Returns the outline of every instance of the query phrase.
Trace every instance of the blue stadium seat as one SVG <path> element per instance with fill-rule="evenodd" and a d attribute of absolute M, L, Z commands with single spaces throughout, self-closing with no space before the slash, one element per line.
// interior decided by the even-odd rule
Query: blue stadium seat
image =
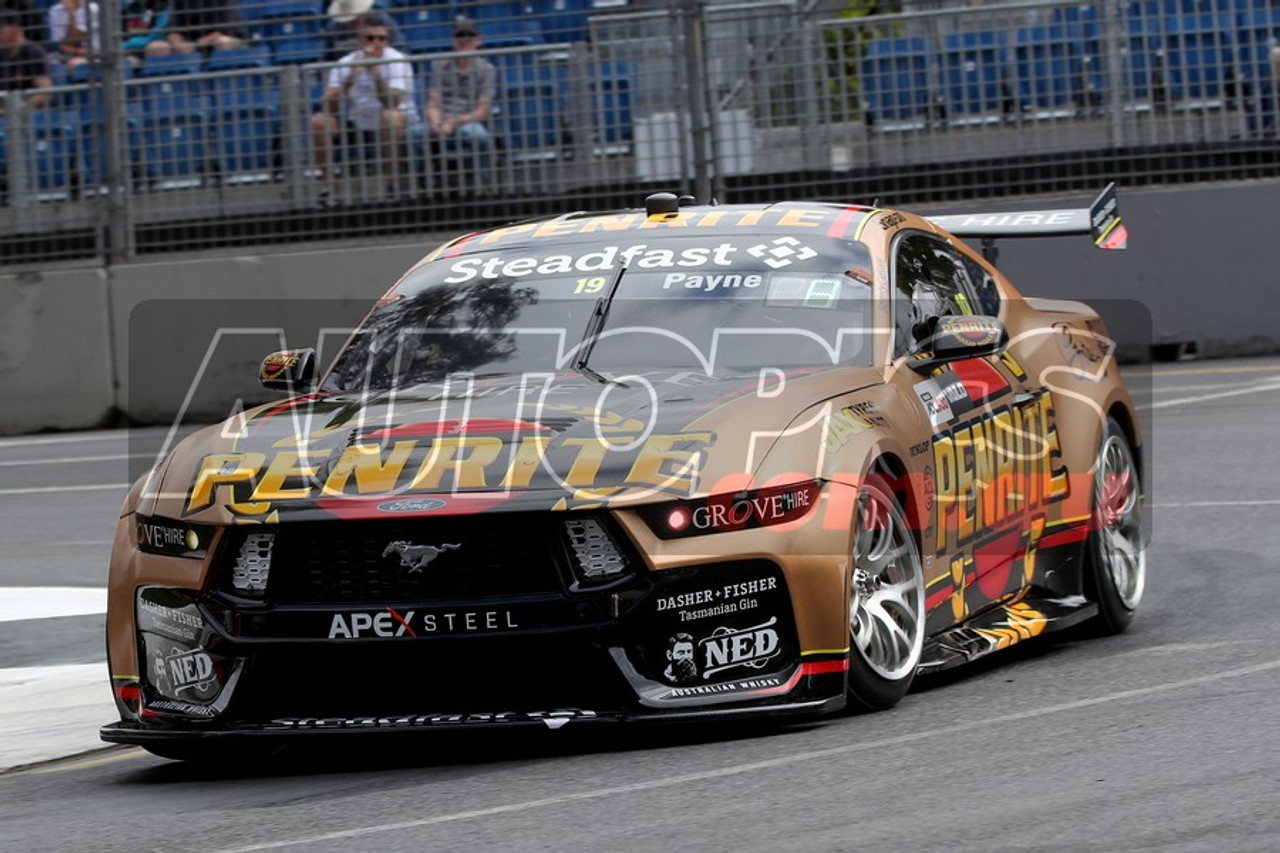
<path fill-rule="evenodd" d="M 258 177 L 269 176 L 279 133 L 279 77 L 271 70 L 270 53 L 263 47 L 218 51 L 210 56 L 208 71 L 243 71 L 247 69 L 261 69 L 262 73 L 231 74 L 211 79 L 211 90 L 214 104 L 211 120 L 210 142 L 215 160 L 224 176 L 251 175 Z"/>
<path fill-rule="evenodd" d="M 1277 89 L 1270 60 L 1271 49 L 1280 44 L 1280 8 L 1252 9 L 1239 14 L 1238 21 L 1237 59 L 1250 131 L 1273 127 L 1275 123 Z"/>
<path fill-rule="evenodd" d="M 1073 86 L 1078 102 L 1086 106 L 1095 106 L 1101 103 L 1103 96 L 1105 59 L 1100 38 L 1099 11 L 1097 6 L 1091 3 L 1055 9 L 1052 18 L 1052 22 L 1064 24 L 1067 28 L 1069 41 L 1072 46 Z"/>
<path fill-rule="evenodd" d="M 184 106 L 175 101 L 162 113 L 149 113 L 144 116 L 142 128 L 143 155 L 148 176 L 164 185 L 171 183 L 196 184 L 205 174 L 206 142 L 205 137 L 207 125 L 208 107 L 203 101 L 192 99 Z"/>
<path fill-rule="evenodd" d="M 997 113 L 1003 109 L 1005 70 L 1007 62 L 1007 37 L 1004 31 L 980 31 L 958 34 L 948 34 L 943 38 L 942 55 L 945 101 L 948 116 L 951 120 L 963 122 L 966 116 Z"/>
<path fill-rule="evenodd" d="M 1164 44 L 1167 80 L 1170 97 L 1175 101 L 1221 99 L 1224 94 L 1224 84 L 1233 72 L 1233 21 L 1229 16 L 1220 14 L 1199 14 L 1172 17 L 1167 20 Z"/>
<path fill-rule="evenodd" d="M 542 38 L 538 23 L 526 14 L 524 4 L 516 2 L 473 3 L 466 11 L 476 22 L 483 37 L 483 46 L 495 48 L 527 46 L 542 43 Z"/>
<path fill-rule="evenodd" d="M 543 41 L 549 43 L 587 40 L 589 32 L 589 19 L 592 7 L 592 0 L 534 0 L 531 4 L 531 16 L 540 28 Z"/>
<path fill-rule="evenodd" d="M 76 155 L 78 118 L 73 112 L 60 110 L 31 110 L 30 115 L 33 133 L 32 163 L 36 189 L 40 192 L 49 192 L 69 189 L 74 169 Z"/>
<path fill-rule="evenodd" d="M 425 7 L 393 13 L 406 47 L 405 52 L 412 54 L 447 51 L 452 49 L 452 36 L 454 9 L 450 6 Z"/>
<path fill-rule="evenodd" d="M 131 90 L 139 97 L 144 112 L 148 115 L 164 113 L 174 109 L 185 111 L 192 107 L 192 101 L 203 99 L 205 95 L 204 84 L 200 79 L 187 79 L 201 71 L 201 58 L 198 54 L 146 57 L 139 70 L 139 76 L 143 82 Z"/>
<path fill-rule="evenodd" d="M 326 43 L 322 38 L 302 38 L 279 41 L 272 46 L 276 64 L 301 64 L 321 62 L 325 59 Z"/>
<path fill-rule="evenodd" d="M 271 44 L 287 41 L 320 38 L 326 21 L 322 5 L 318 2 L 310 2 L 304 0 L 300 2 L 275 2 L 263 9 L 259 17 L 261 37 Z"/>
<path fill-rule="evenodd" d="M 45 193 L 67 191 L 75 171 L 73 167 L 76 154 L 77 128 L 78 122 L 74 113 L 68 111 L 48 110 L 38 110 L 31 113 L 33 136 L 33 147 L 27 173 L 33 178 L 34 191 Z M 4 117 L 0 114 L 0 183 L 7 185 L 9 178 L 9 158 L 7 140 L 7 125 Z M 11 194 L 15 188 L 6 187 Z"/>
<path fill-rule="evenodd" d="M 928 65 L 931 49 L 929 40 L 922 37 L 891 37 L 872 41 L 862 61 L 862 77 L 869 121 L 881 129 L 901 129 L 923 125 L 927 118 L 930 97 Z"/>
<path fill-rule="evenodd" d="M 67 98 L 68 106 L 78 121 L 79 135 L 78 158 L 82 172 L 83 184 L 94 187 L 104 179 L 107 139 L 102 88 L 89 85 L 92 79 L 101 79 L 101 68 L 83 63 L 71 71 L 69 81 L 70 88 Z M 140 122 L 140 104 L 125 103 L 126 114 L 123 119 L 128 141 L 125 152 L 132 155 L 139 149 L 140 141 L 137 132 Z M 126 65 L 122 70 L 124 79 L 129 80 L 132 76 L 131 69 Z"/>
<path fill-rule="evenodd" d="M 1144 101 L 1154 96 L 1154 82 L 1158 75 L 1163 75 L 1162 25 L 1158 10 L 1141 3 L 1132 3 L 1126 18 L 1126 40 L 1122 55 L 1121 70 L 1124 99 Z"/>
<path fill-rule="evenodd" d="M 1021 28 L 1015 33 L 1015 75 L 1019 100 L 1024 109 L 1057 111 L 1074 102 L 1073 81 L 1072 44 L 1068 28 L 1062 24 Z"/>
<path fill-rule="evenodd" d="M 631 106 L 633 88 L 637 72 L 636 64 L 627 62 L 604 62 L 599 65 L 596 86 L 592 93 L 594 123 L 597 141 L 609 145 L 628 142 L 633 138 L 633 124 Z"/>
<path fill-rule="evenodd" d="M 501 124 L 500 134 L 512 156 L 517 159 L 539 156 L 555 156 L 559 141 L 560 123 L 559 118 L 560 90 L 551 68 L 535 66 L 508 67 L 503 70 Z"/>
<path fill-rule="evenodd" d="M 247 73 L 215 77 L 211 80 L 209 88 L 216 109 L 275 104 L 278 100 L 278 79 L 275 75 Z M 217 51 L 211 54 L 207 67 L 208 72 L 231 71 L 243 71 L 251 69 L 267 69 L 272 67 L 271 53 L 263 46 Z"/>

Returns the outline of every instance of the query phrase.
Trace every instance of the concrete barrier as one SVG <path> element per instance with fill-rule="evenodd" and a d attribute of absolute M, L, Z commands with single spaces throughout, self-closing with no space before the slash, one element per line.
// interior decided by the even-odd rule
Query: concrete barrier
<path fill-rule="evenodd" d="M 92 428 L 111 420 L 115 402 L 107 276 L 102 268 L 30 272 L 0 277 L 0 434 L 24 433 L 50 429 Z"/>
<path fill-rule="evenodd" d="M 318 330 L 353 326 L 400 274 L 448 235 L 430 235 L 411 242 L 376 246 L 360 243 L 317 249 L 247 253 L 243 250 L 83 269 L 48 269 L 0 277 L 0 433 L 93 427 L 115 416 L 141 423 L 166 423 L 184 410 L 186 419 L 224 416 L 235 407 L 269 399 L 255 383 L 260 356 L 281 346 L 316 345 Z M 1083 300 L 1098 305 L 1117 339 L 1213 356 L 1280 351 L 1280 300 L 1275 295 L 1275 264 L 1270 254 L 1280 198 L 1280 181 L 1238 185 L 1129 192 L 1119 187 L 1121 210 L 1131 235 L 1127 252 L 1098 252 L 1086 238 L 1001 242 L 999 266 L 1026 295 Z M 1092 194 L 923 210 L 929 213 L 1087 206 Z M 1151 311 L 1149 328 L 1143 311 L 1121 311 L 1114 306 L 1142 302 Z M 323 342 L 322 365 L 341 336 L 332 333 Z M 217 328 L 241 329 L 215 340 Z"/>
<path fill-rule="evenodd" d="M 264 402 L 277 397 L 257 385 L 258 362 L 269 352 L 287 347 L 316 346 L 319 329 L 329 329 L 321 356 L 332 356 L 333 350 L 403 272 L 440 241 L 434 240 L 415 244 L 254 255 L 233 255 L 112 267 L 111 304 L 113 322 L 119 330 L 114 351 L 120 410 L 134 423 L 164 423 L 182 412 L 184 419 L 224 418 L 233 407 Z"/>

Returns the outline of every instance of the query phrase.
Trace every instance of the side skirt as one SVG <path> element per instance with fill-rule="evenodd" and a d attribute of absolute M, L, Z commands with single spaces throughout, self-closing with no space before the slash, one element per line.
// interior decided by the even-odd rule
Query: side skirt
<path fill-rule="evenodd" d="M 1096 615 L 1098 611 L 1096 604 L 1079 595 L 1060 598 L 1023 598 L 998 605 L 974 616 L 961 625 L 947 629 L 926 641 L 918 669 L 919 674 L 935 673 L 955 667 L 1037 636 L 1070 628 Z"/>

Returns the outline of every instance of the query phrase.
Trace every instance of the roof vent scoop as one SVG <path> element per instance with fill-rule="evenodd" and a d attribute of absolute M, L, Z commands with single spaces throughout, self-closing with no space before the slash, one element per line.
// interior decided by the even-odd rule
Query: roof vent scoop
<path fill-rule="evenodd" d="M 679 199 L 674 193 L 661 192 L 652 194 L 646 197 L 645 202 L 646 213 L 650 216 L 677 213 L 679 209 Z"/>

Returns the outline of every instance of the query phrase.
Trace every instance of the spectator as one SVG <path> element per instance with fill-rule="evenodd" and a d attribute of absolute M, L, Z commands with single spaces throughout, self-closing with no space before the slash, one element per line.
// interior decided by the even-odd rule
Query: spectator
<path fill-rule="evenodd" d="M 98 4 L 84 0 L 62 0 L 48 9 L 48 25 L 51 44 L 55 46 L 57 52 L 51 57 L 52 61 L 64 63 L 68 71 L 87 62 L 90 57 L 98 53 L 100 48 L 100 21 Z"/>
<path fill-rule="evenodd" d="M 453 38 L 456 55 L 433 62 L 426 107 L 430 137 L 436 147 L 459 149 L 473 156 L 476 162 L 476 192 L 487 195 L 489 164 L 492 141 L 487 125 L 496 91 L 497 69 L 486 59 L 472 54 L 483 42 L 474 20 L 460 16 L 454 23 Z"/>
<path fill-rule="evenodd" d="M 47 56 L 44 50 L 37 45 L 27 41 L 21 11 L 6 7 L 0 10 L 0 92 L 46 89 L 52 86 Z M 32 107 L 43 107 L 47 102 L 50 95 L 46 92 L 33 92 L 27 96 L 27 104 Z M 5 107 L 0 99 L 0 111 Z"/>
<path fill-rule="evenodd" d="M 47 6 L 43 4 L 37 8 L 33 0 L 0 0 L 0 14 L 10 14 L 16 16 L 28 41 L 42 46 L 48 43 L 47 30 Z"/>
<path fill-rule="evenodd" d="M 327 14 L 329 19 L 326 24 L 324 33 L 326 42 L 326 61 L 335 61 L 360 47 L 358 36 L 359 19 L 372 11 L 376 0 L 334 0 L 328 5 Z M 387 24 L 390 47 L 399 48 L 403 43 L 401 33 L 393 20 L 383 17 Z"/>
<path fill-rule="evenodd" d="M 343 57 L 330 72 L 320 111 L 313 116 L 312 125 L 316 162 L 327 185 L 321 191 L 322 202 L 327 198 L 332 180 L 330 165 L 334 140 L 344 120 L 347 131 L 363 145 L 380 137 L 384 147 L 383 167 L 390 170 L 389 180 L 394 180 L 398 173 L 400 149 L 407 133 L 420 138 L 423 134 L 421 118 L 415 101 L 413 69 L 401 52 L 388 46 L 389 28 L 383 15 L 370 14 L 361 17 L 357 28 L 361 47 Z M 357 64 L 376 60 L 384 60 L 376 65 Z M 389 188 L 394 195 L 396 189 L 394 185 Z"/>
<path fill-rule="evenodd" d="M 164 40 L 154 40 L 147 45 L 145 51 L 147 57 L 175 53 L 191 53 L 198 49 L 204 51 L 240 48 L 244 43 L 244 33 L 232 0 L 174 0 L 169 28 Z"/>
<path fill-rule="evenodd" d="M 130 0 L 122 10 L 121 16 L 122 50 L 134 56 L 142 55 L 151 43 L 157 41 L 165 43 L 161 50 L 170 50 L 167 40 L 168 30 L 172 14 L 171 3 L 167 0 Z"/>

